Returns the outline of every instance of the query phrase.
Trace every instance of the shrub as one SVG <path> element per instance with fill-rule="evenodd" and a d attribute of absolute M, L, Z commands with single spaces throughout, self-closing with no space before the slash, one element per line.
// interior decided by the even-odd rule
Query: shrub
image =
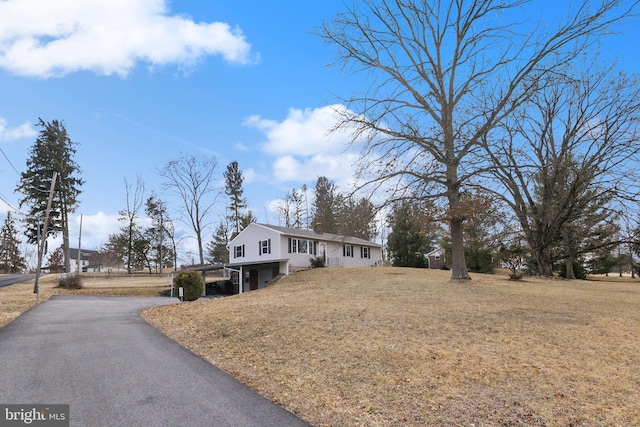
<path fill-rule="evenodd" d="M 310 257 L 310 262 L 311 268 L 320 268 L 325 267 L 325 261 L 324 257 L 323 257 L 317 256 L 319 257 L 311 258 Z"/>
<path fill-rule="evenodd" d="M 183 287 L 183 301 L 194 301 L 202 296 L 204 289 L 204 282 L 200 273 L 195 271 L 180 272 L 174 277 L 173 281 L 175 290 L 173 294 L 179 297 L 178 288 Z"/>
<path fill-rule="evenodd" d="M 514 280 L 515 281 L 520 280 L 523 278 L 523 274 L 521 270 L 511 270 L 509 276 L 510 280 Z"/>
<path fill-rule="evenodd" d="M 74 275 L 61 275 L 58 282 L 58 287 L 65 289 L 83 289 L 82 283 L 82 279 L 80 275 L 72 274 Z"/>

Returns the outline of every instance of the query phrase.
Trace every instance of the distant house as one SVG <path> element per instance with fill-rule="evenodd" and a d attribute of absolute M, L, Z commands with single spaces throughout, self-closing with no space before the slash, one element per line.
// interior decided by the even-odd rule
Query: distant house
<path fill-rule="evenodd" d="M 327 267 L 355 267 L 380 265 L 382 261 L 382 250 L 381 245 L 363 239 L 310 230 L 294 229 L 256 223 L 252 223 L 227 244 L 230 263 L 224 267 L 232 273 L 232 280 L 238 287 L 239 293 L 263 287 L 278 275 L 287 275 L 292 271 L 311 267 L 311 258 L 322 258 Z"/>
<path fill-rule="evenodd" d="M 442 269 L 445 265 L 445 253 L 441 248 L 437 248 L 424 255 L 427 259 L 428 267 L 430 269 Z"/>
<path fill-rule="evenodd" d="M 98 258 L 98 251 L 92 250 L 86 250 L 82 249 L 80 252 L 80 268 L 81 272 L 97 272 L 101 270 L 101 265 L 97 262 Z M 71 248 L 69 249 L 70 257 L 70 272 L 74 272 L 78 271 L 78 249 Z"/>

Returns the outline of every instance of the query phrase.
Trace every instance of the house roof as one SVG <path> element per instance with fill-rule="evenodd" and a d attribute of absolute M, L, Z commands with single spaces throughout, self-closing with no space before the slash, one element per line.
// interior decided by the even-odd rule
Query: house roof
<path fill-rule="evenodd" d="M 381 245 L 367 240 L 355 237 L 341 235 L 330 233 L 319 233 L 313 230 L 295 229 L 271 225 L 265 224 L 255 223 L 256 225 L 271 229 L 283 235 L 322 241 L 353 244 L 362 246 L 381 247 Z"/>
<path fill-rule="evenodd" d="M 425 257 L 432 256 L 441 256 L 444 252 L 441 248 L 437 248 L 429 252 L 424 255 Z"/>
<path fill-rule="evenodd" d="M 90 257 L 95 254 L 99 252 L 95 250 L 88 250 L 82 249 L 81 252 L 81 259 L 86 260 L 90 258 Z M 69 255 L 71 259 L 76 260 L 78 257 L 78 249 L 74 248 L 69 248 Z"/>

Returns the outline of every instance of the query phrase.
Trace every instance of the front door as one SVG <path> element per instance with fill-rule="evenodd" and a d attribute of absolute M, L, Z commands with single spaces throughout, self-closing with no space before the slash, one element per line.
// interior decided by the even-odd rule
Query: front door
<path fill-rule="evenodd" d="M 259 286 L 259 282 L 258 271 L 255 269 L 251 269 L 250 272 L 250 279 L 249 277 L 250 283 L 250 290 L 257 290 Z"/>

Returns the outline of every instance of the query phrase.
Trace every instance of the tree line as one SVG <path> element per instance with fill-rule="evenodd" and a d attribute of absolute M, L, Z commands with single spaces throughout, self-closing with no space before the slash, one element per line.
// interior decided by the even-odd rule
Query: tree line
<path fill-rule="evenodd" d="M 638 79 L 602 59 L 598 43 L 635 15 L 638 3 L 610 0 L 595 3 L 583 0 L 564 7 L 555 22 L 544 23 L 520 18 L 530 12 L 534 16 L 539 2 L 480 0 L 363 0 L 349 6 L 332 20 L 323 23 L 316 32 L 337 52 L 336 64 L 355 75 L 362 87 L 340 101 L 346 108 L 335 111 L 341 119 L 336 128 L 348 130 L 362 151 L 357 174 L 359 186 L 345 194 L 337 193 L 328 180 L 319 178 L 314 193 L 315 199 L 309 204 L 306 187 L 289 190 L 278 207 L 279 219 L 284 226 L 311 228 L 319 224 L 328 232 L 372 237 L 376 227 L 367 222 L 381 206 L 390 210 L 389 260 L 400 265 L 424 262 L 416 256 L 438 245 L 448 250 L 452 279 L 469 279 L 469 271 L 482 271 L 490 260 L 526 257 L 530 271 L 547 276 L 561 268 L 567 277 L 576 277 L 576 269 L 597 259 L 607 260 L 613 250 L 632 258 L 637 249 L 635 204 L 640 191 L 635 167 L 640 149 L 638 130 L 640 108 Z M 224 258 L 223 246 L 254 219 L 242 194 L 242 175 L 237 163 L 229 164 L 224 174 L 227 211 L 207 245 L 205 231 L 210 225 L 208 218 L 222 192 L 213 185 L 214 158 L 205 167 L 194 157 L 184 156 L 158 170 L 171 197 L 182 204 L 180 220 L 191 228 L 198 247 L 198 262 Z M 59 172 L 50 233 L 65 233 L 69 214 L 75 210 L 81 182 L 79 168 L 73 161 L 74 145 L 59 122 L 45 123 L 41 120 L 42 131 L 18 187 L 30 207 L 27 238 L 32 242 L 37 238 L 52 170 Z M 126 264 L 151 265 L 132 249 L 145 233 L 138 231 L 143 201 L 127 184 L 127 207 L 121 214 Z M 170 237 L 162 231 L 149 238 L 158 249 L 149 260 L 171 255 Z M 385 199 L 375 208 L 370 200 Z M 62 244 L 68 246 L 68 227 Z M 47 140 L 59 141 L 48 149 Z"/>
<path fill-rule="evenodd" d="M 362 151 L 359 174 L 363 177 L 361 188 L 390 191 L 390 203 L 435 204 L 441 209 L 437 217 L 447 225 L 452 279 L 469 279 L 468 255 L 471 246 L 465 235 L 474 224 L 484 193 L 491 193 L 491 208 L 513 217 L 513 232 L 506 246 L 524 245 L 531 252 L 539 274 L 552 275 L 554 261 L 563 260 L 568 271 L 580 256 L 614 244 L 615 223 L 637 199 L 638 189 L 634 166 L 638 160 L 638 79 L 602 63 L 598 43 L 635 15 L 639 3 L 610 0 L 595 3 L 585 0 L 559 7 L 557 22 L 537 22 L 521 17 L 538 15 L 541 2 L 480 0 L 365 0 L 353 3 L 334 19 L 326 22 L 316 31 L 337 53 L 336 64 L 352 74 L 362 86 L 343 100 L 338 128 L 351 132 Z"/>

